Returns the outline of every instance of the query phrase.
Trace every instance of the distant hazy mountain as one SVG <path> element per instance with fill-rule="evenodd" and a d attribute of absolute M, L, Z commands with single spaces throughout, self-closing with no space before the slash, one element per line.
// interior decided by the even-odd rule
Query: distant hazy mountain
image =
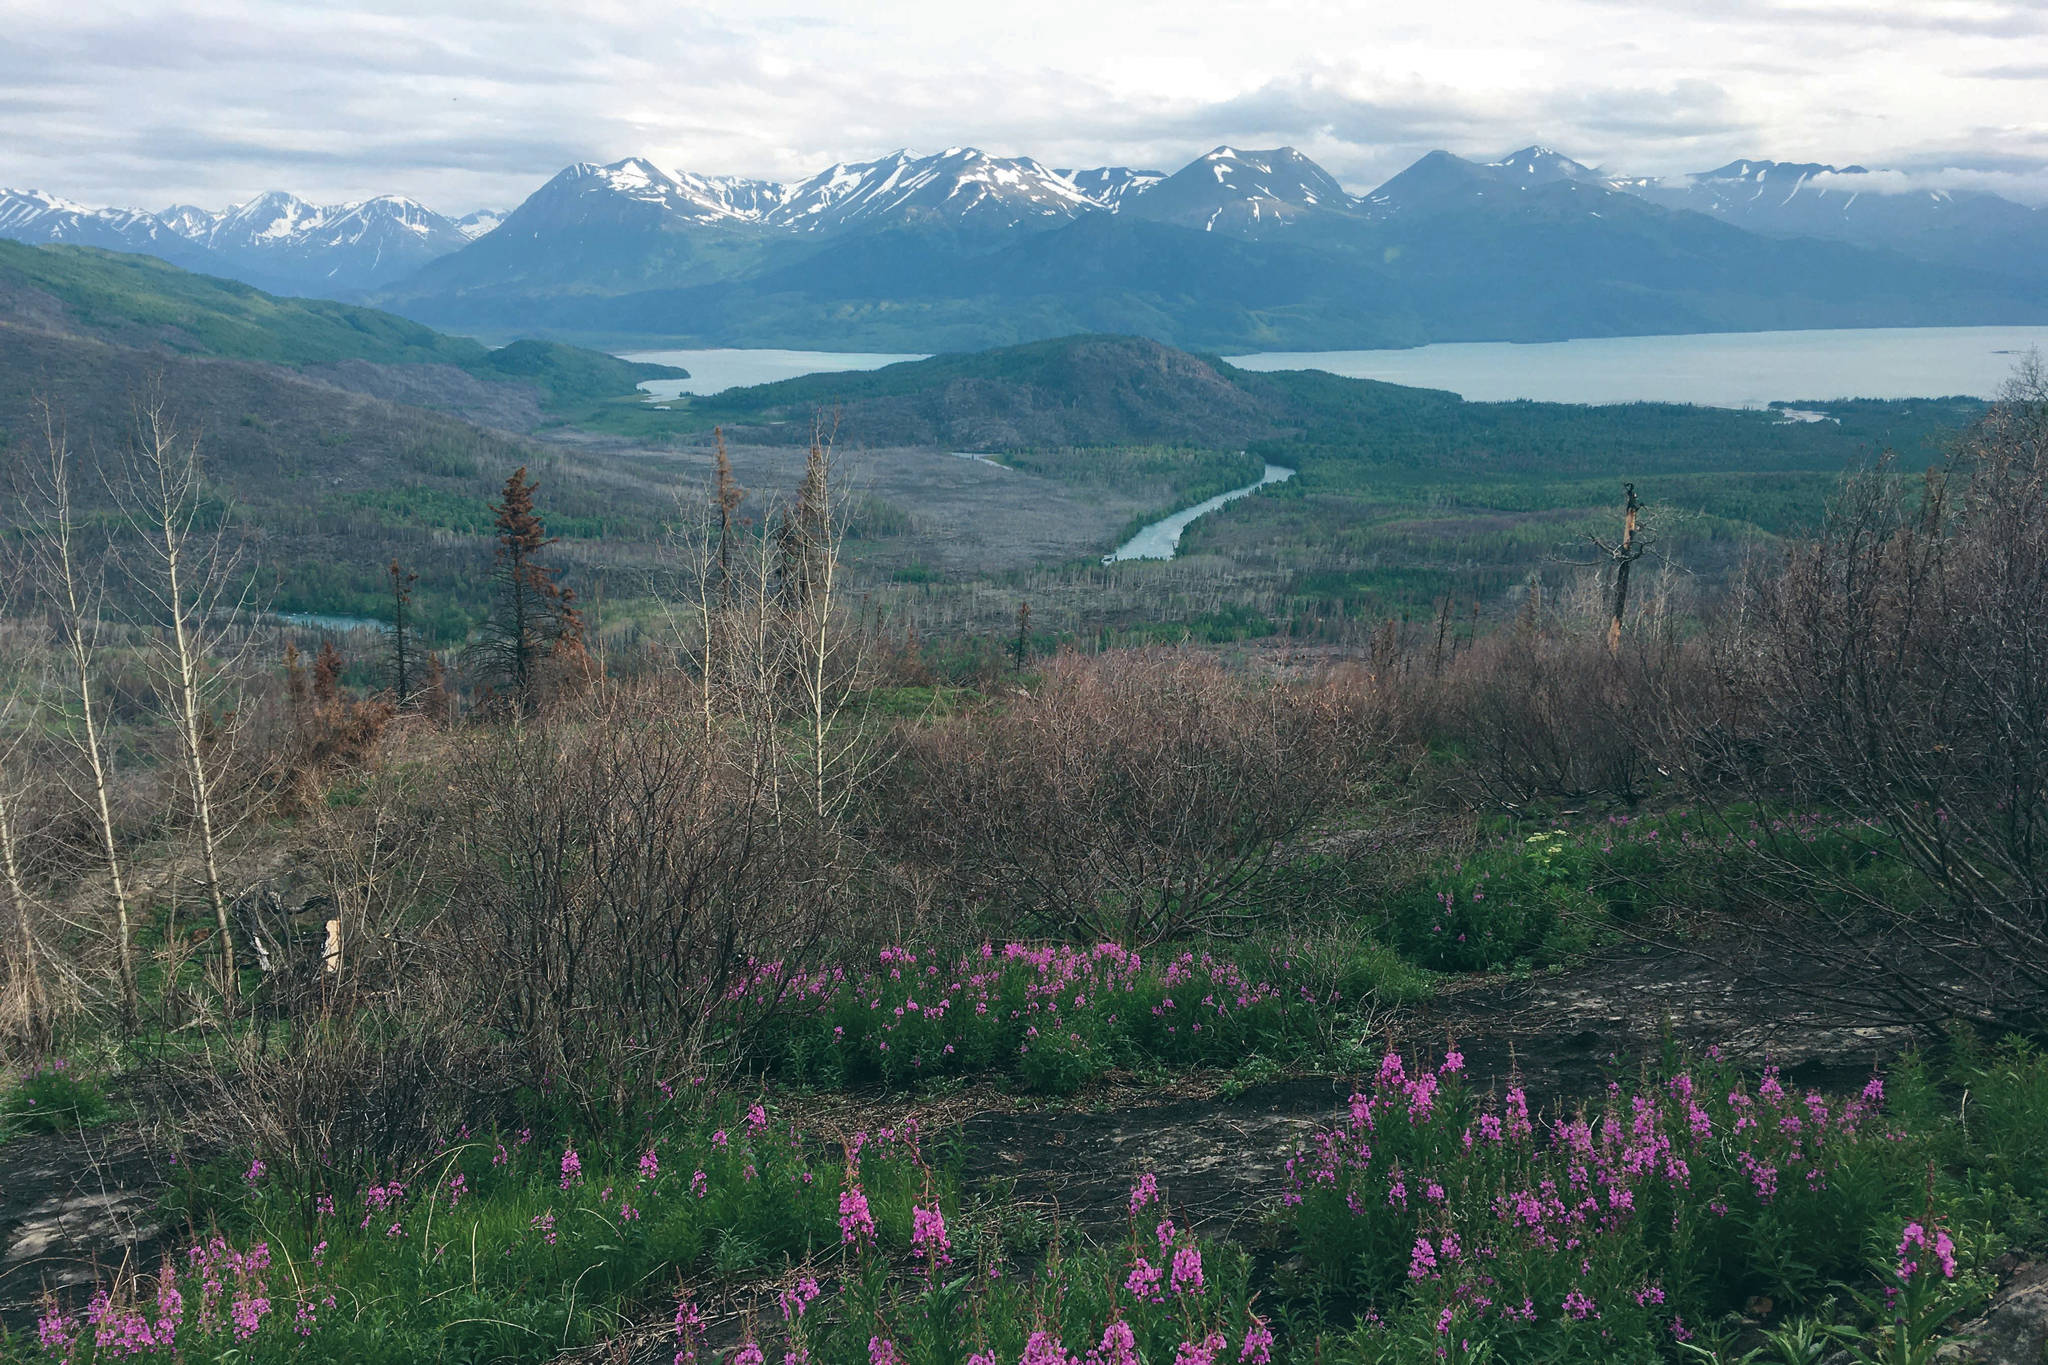
<path fill-rule="evenodd" d="M 1243 151 L 1221 146 L 1119 206 L 1119 211 L 1149 220 L 1255 238 L 1311 214 L 1349 214 L 1357 203 L 1336 180 L 1313 161 L 1289 147 L 1264 151 Z"/>
<path fill-rule="evenodd" d="M 384 196 L 343 205 L 317 206 L 284 192 L 273 191 L 219 213 L 179 204 L 159 213 L 117 209 L 89 209 L 42 193 L 0 190 L 0 237 L 34 243 L 65 243 L 152 254 L 185 266 L 283 291 L 337 297 L 373 289 L 410 274 L 429 261 L 466 245 L 472 235 L 457 224 L 402 196 Z"/>
<path fill-rule="evenodd" d="M 1815 236 L 1894 250 L 1923 259 L 1964 265 L 2035 279 L 2048 279 L 2048 213 L 1983 191 L 1917 187 L 1911 177 L 1862 167 L 1747 159 L 1676 179 L 1618 179 L 1613 184 L 1662 205 L 1706 213 L 1752 231 L 1778 236 Z"/>
<path fill-rule="evenodd" d="M 1433 151 L 1366 194 L 1354 194 L 1298 150 L 1217 148 L 1171 174 L 1112 166 L 1067 170 L 965 148 L 837 165 L 795 183 L 668 171 L 643 158 L 568 166 L 511 211 L 450 221 L 396 196 L 328 208 L 272 193 L 219 215 L 181 205 L 157 214 L 90 209 L 46 196 L 0 193 L 0 235 L 144 252 L 272 289 L 369 299 L 436 325 L 500 332 L 539 329 L 591 338 L 667 337 L 713 344 L 856 345 L 928 350 L 1009 343 L 1078 331 L 1124 331 L 1186 346 L 1286 348 L 1764 328 L 2048 321 L 2048 214 L 1981 192 L 1916 192 L 1896 173 L 1753 161 L 1667 182 L 1613 175 L 1539 145 L 1484 162 Z"/>
<path fill-rule="evenodd" d="M 65 243 L 160 255 L 175 259 L 186 252 L 191 227 L 200 221 L 203 211 L 178 206 L 161 216 L 134 210 L 91 208 L 43 192 L 0 189 L 0 237 L 23 241 Z"/>
<path fill-rule="evenodd" d="M 502 222 L 505 215 L 501 212 L 493 210 L 478 210 L 455 220 L 455 225 L 464 235 L 472 240 L 494 230 Z"/>

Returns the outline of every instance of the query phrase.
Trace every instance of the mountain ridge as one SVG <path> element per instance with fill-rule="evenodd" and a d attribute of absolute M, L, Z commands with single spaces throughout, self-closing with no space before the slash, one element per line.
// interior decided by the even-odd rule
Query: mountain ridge
<path fill-rule="evenodd" d="M 1178 344 L 1297 348 L 1793 327 L 2048 320 L 2048 213 L 1977 191 L 1901 192 L 1898 173 L 1748 159 L 1678 179 L 1618 176 L 1535 142 L 1490 162 L 1434 151 L 1360 195 L 1297 150 L 1217 147 L 1170 174 L 1109 166 L 1066 170 L 964 147 L 836 165 L 793 183 L 665 170 L 643 156 L 565 167 L 510 212 L 449 220 L 400 195 L 323 208 L 275 191 L 218 214 L 182 205 L 164 211 L 92 210 L 51 196 L 0 192 L 0 235 L 142 252 L 275 290 L 375 302 L 426 322 L 496 333 L 663 337 L 713 344 L 950 346 L 999 344 L 1076 330 L 1138 332 Z M 1784 282 L 1775 297 L 1742 278 Z"/>

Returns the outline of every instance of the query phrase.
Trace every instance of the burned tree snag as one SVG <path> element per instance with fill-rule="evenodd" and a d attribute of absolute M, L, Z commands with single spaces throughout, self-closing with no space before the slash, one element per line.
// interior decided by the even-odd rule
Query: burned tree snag
<path fill-rule="evenodd" d="M 1642 556 L 1645 549 L 1637 544 L 1639 512 L 1640 508 L 1632 482 L 1625 486 L 1624 533 L 1619 545 L 1609 552 L 1616 566 L 1611 616 L 1608 632 L 1608 647 L 1610 654 L 1618 655 L 1633 562 Z"/>

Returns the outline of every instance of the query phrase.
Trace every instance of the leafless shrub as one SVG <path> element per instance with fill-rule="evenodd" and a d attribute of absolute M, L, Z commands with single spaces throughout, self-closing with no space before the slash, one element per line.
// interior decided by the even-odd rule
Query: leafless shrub
<path fill-rule="evenodd" d="M 1377 692 L 1353 674 L 1297 685 L 1268 684 L 1232 674 L 1204 655 L 1164 651 L 1094 657 L 1062 655 L 1046 663 L 1041 689 L 997 714 L 929 727 L 909 735 L 894 797 L 914 812 L 895 836 L 928 851 L 945 868 L 956 897 L 991 909 L 999 928 L 1120 940 L 1135 947 L 1193 932 L 1225 934 L 1245 930 L 1261 911 L 1251 895 L 1258 876 L 1285 847 L 1357 785 L 1372 780 L 1384 755 L 1386 729 Z"/>
<path fill-rule="evenodd" d="M 647 687 L 614 693 L 585 712 L 549 726 L 520 726 L 493 737 L 463 764 L 456 783 L 478 798 L 457 829 L 462 862 L 445 930 L 459 951 L 483 1018 L 521 1047 L 528 1068 L 574 1085 L 621 1086 L 630 1074 L 672 1074 L 733 1042 L 773 999 L 747 997 L 755 964 L 776 961 L 793 970 L 806 963 L 825 933 L 846 863 L 836 832 L 800 801 L 784 801 L 762 762 L 756 731 L 717 726 L 707 741 L 691 697 Z"/>
<path fill-rule="evenodd" d="M 1697 735 L 1702 768 L 1743 776 L 1757 793 L 1826 802 L 1877 820 L 1897 855 L 1939 889 L 1944 903 L 1934 908 L 1893 905 L 1844 884 L 1838 914 L 1801 907 L 1772 921 L 1772 932 L 1793 935 L 1803 956 L 1836 965 L 1842 977 L 1880 983 L 1894 1012 L 1926 1021 L 1959 1015 L 2003 1027 L 2039 1028 L 2048 1021 L 2048 379 L 2037 358 L 2023 367 L 1989 416 L 1961 442 L 1945 470 L 1929 473 L 1916 494 L 1888 461 L 1846 485 L 1819 537 L 1751 579 L 1721 662 L 1738 723 Z"/>
<path fill-rule="evenodd" d="M 1546 617 L 1540 607 L 1528 607 L 1514 626 L 1475 644 L 1452 664 L 1434 698 L 1417 703 L 1422 728 L 1462 749 L 1466 759 L 1457 778 L 1467 798 L 1515 808 L 1540 798 L 1637 800 L 1660 779 L 1668 740 L 1667 716 L 1675 709 L 1696 718 L 1714 695 L 1711 666 L 1703 648 L 1676 635 L 1668 608 L 1654 596 L 1648 611 L 1616 640 L 1605 604 L 1588 597 Z"/>
<path fill-rule="evenodd" d="M 254 1150 L 300 1174 L 331 1166 L 360 1177 L 393 1173 L 437 1149 L 464 1123 L 476 1124 L 499 1116 L 519 1078 L 503 1043 L 462 1022 L 446 1000 L 399 999 L 353 1000 L 351 1009 L 298 1020 L 284 1028 L 227 1034 L 203 1053 L 170 1056 L 160 1070 L 180 1137 L 188 1145 Z"/>
<path fill-rule="evenodd" d="M 270 769 L 276 773 L 277 803 L 292 814 L 313 809 L 320 791 L 337 773 L 358 770 L 371 761 L 398 708 L 392 696 L 354 697 L 339 684 L 345 662 L 330 642 L 326 642 L 309 672 L 295 646 L 287 645 L 284 662 L 285 684 L 281 716 L 263 716 L 266 741 L 274 748 Z"/>

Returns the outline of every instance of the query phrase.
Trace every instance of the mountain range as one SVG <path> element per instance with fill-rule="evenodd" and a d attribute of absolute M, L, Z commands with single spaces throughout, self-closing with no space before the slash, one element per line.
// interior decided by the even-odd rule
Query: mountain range
<path fill-rule="evenodd" d="M 1912 190 L 1897 172 L 1753 160 L 1670 180 L 1613 176 L 1538 145 L 1488 163 L 1434 151 L 1366 194 L 1354 194 L 1299 151 L 1218 148 L 1172 173 L 1116 167 L 1058 169 L 966 148 L 833 166 L 796 183 L 664 171 L 643 158 L 567 167 L 509 213 L 451 220 L 395 195 L 324 209 L 276 192 L 223 212 L 92 210 L 47 196 L 0 191 L 0 236 L 139 251 L 269 288 L 370 301 L 436 326 L 476 332 L 727 344 L 962 349 L 1083 331 L 1121 331 L 1206 349 L 1291 349 L 1767 328 L 2048 322 L 2048 213 L 1980 191 Z"/>
<path fill-rule="evenodd" d="M 389 195 L 323 207 L 278 190 L 217 212 L 180 204 L 159 212 L 89 207 L 39 192 L 0 189 L 0 237 L 29 242 L 81 245 L 152 255 L 185 266 L 266 288 L 332 298 L 351 298 L 402 278 L 433 259 L 459 249 L 497 224 L 501 215 L 478 213 L 453 221 L 404 196 Z"/>

